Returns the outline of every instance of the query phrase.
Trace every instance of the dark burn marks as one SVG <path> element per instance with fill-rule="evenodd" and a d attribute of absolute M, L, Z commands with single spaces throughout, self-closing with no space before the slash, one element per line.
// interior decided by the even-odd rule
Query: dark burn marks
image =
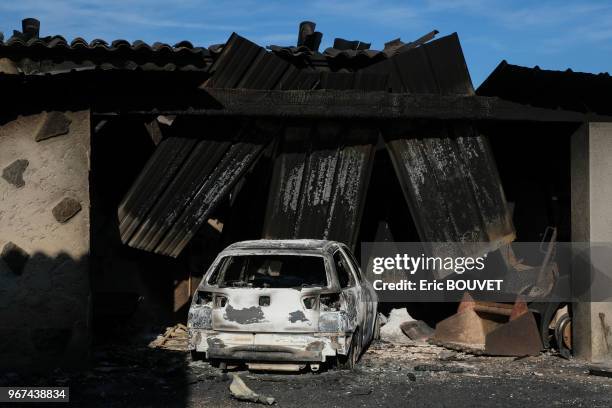
<path fill-rule="evenodd" d="M 257 306 L 241 309 L 235 309 L 230 305 L 228 305 L 225 310 L 224 318 L 230 321 L 242 324 L 251 324 L 260 322 L 264 320 L 264 315 L 261 307 Z"/>
<path fill-rule="evenodd" d="M 291 323 L 295 323 L 299 321 L 307 322 L 308 320 L 302 311 L 298 310 L 290 313 L 289 314 L 289 320 Z"/>
<path fill-rule="evenodd" d="M 225 344 L 224 343 L 221 339 L 214 337 L 208 337 L 206 340 L 209 348 L 225 348 Z"/>
<path fill-rule="evenodd" d="M 194 328 L 202 328 L 207 329 L 212 327 L 212 310 L 210 307 L 202 306 L 192 308 L 189 313 L 188 320 Z"/>

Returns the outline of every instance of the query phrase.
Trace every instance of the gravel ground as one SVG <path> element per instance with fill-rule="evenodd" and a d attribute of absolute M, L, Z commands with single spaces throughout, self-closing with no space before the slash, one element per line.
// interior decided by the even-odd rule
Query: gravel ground
<path fill-rule="evenodd" d="M 497 358 L 469 355 L 425 344 L 399 345 L 379 341 L 371 345 L 354 371 L 331 369 L 315 374 L 309 372 L 292 374 L 254 373 L 238 368 L 225 372 L 204 362 L 192 362 L 186 352 L 130 346 L 109 346 L 98 349 L 94 356 L 94 367 L 84 372 L 64 372 L 57 370 L 50 376 L 27 376 L 10 373 L 0 373 L 0 385 L 69 386 L 71 402 L 57 406 L 100 407 L 246 407 L 263 405 L 235 400 L 228 391 L 233 375 L 239 375 L 250 388 L 261 395 L 275 398 L 277 407 L 391 407 L 404 406 L 427 407 L 527 407 L 535 406 L 612 407 L 612 378 L 592 376 L 583 362 L 565 360 L 552 354 L 522 358 Z"/>

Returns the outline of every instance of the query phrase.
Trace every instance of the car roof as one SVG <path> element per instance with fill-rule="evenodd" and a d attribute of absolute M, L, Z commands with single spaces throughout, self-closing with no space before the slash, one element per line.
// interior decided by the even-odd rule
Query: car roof
<path fill-rule="evenodd" d="M 267 239 L 262 239 L 260 240 L 252 240 L 237 242 L 225 248 L 225 250 L 247 250 L 260 249 L 271 250 L 275 249 L 304 250 L 314 250 L 325 251 L 338 246 L 342 244 L 338 242 L 326 240 L 304 239 L 271 240 Z"/>

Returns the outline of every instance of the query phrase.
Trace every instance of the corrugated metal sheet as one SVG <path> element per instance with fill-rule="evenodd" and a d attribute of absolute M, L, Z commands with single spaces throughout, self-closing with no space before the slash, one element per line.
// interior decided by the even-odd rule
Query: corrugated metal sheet
<path fill-rule="evenodd" d="M 265 238 L 313 238 L 337 240 L 354 247 L 357 237 L 374 155 L 374 147 L 378 137 L 378 129 L 374 127 L 343 126 L 338 124 L 320 124 L 314 127 L 304 125 L 288 126 L 282 139 L 279 154 L 276 158 L 263 234 Z"/>
<path fill-rule="evenodd" d="M 354 245 L 358 230 L 373 158 L 374 146 L 378 136 L 378 128 L 349 126 L 325 123 L 313 124 L 294 123 L 288 125 L 283 135 L 275 161 L 263 234 L 266 238 L 320 238 L 335 239 Z M 386 88 L 386 76 L 374 73 L 343 73 L 321 72 L 308 68 L 301 69 L 239 36 L 234 33 L 220 56 L 211 69 L 213 76 L 207 81 L 206 86 L 260 89 L 341 89 L 382 90 Z"/>
<path fill-rule="evenodd" d="M 449 130 L 439 123 L 429 127 L 421 126 L 405 133 L 410 137 L 386 138 L 388 148 L 420 237 L 425 242 L 445 242 L 480 243 L 472 248 L 473 252 L 465 255 L 478 255 L 497 249 L 500 245 L 510 242 L 514 239 L 514 233 L 503 191 L 487 139 L 476 134 L 470 126 L 454 126 Z M 457 248 L 457 254 L 468 247 L 462 246 Z"/>
<path fill-rule="evenodd" d="M 254 163 L 273 136 L 273 130 L 259 128 L 254 121 L 250 121 L 237 128 L 232 120 L 220 120 L 216 123 L 201 123 L 203 135 L 198 139 L 182 137 L 171 137 L 161 143 L 119 208 L 120 228 L 122 241 L 133 247 L 177 257 L 217 205 L 228 196 L 233 186 Z M 230 38 L 210 70 L 210 77 L 205 84 L 206 87 L 261 89 L 283 89 L 290 86 L 296 89 L 311 88 L 318 82 L 318 77 L 298 69 L 262 48 L 234 33 Z"/>
<path fill-rule="evenodd" d="M 500 180 L 487 139 L 476 132 L 471 124 L 454 123 L 447 125 L 439 123 L 431 125 L 412 125 L 404 129 L 398 128 L 384 133 L 386 144 L 421 238 L 425 242 L 477 242 L 469 255 L 483 254 L 513 240 L 515 236 Z M 456 94 L 474 94 L 473 88 L 457 36 L 453 34 L 397 55 L 381 63 L 369 67 L 365 72 L 389 72 L 389 88 L 394 92 Z M 445 248 L 460 254 L 467 247 Z"/>
<path fill-rule="evenodd" d="M 372 165 L 378 127 L 359 124 L 319 122 L 315 123 L 289 123 L 282 135 L 275 161 L 263 234 L 266 238 L 327 238 L 355 245 Z M 486 140 L 475 133 L 470 126 L 454 125 L 449 128 L 416 128 L 400 134 L 385 134 L 386 142 L 423 241 L 492 242 L 475 250 L 480 253 L 512 238 L 513 233 L 501 187 Z M 255 160 L 271 136 L 270 132 L 262 132 L 256 144 L 243 142 L 240 130 L 232 139 L 220 138 L 222 126 L 230 126 L 230 121 L 216 129 L 206 128 L 206 134 L 199 143 L 189 139 L 169 140 L 162 144 L 126 199 L 120 211 L 123 241 L 132 246 L 168 255 L 177 256 L 217 204 L 227 196 L 229 189 Z M 300 68 L 233 33 L 210 70 L 205 87 L 261 89 L 358 89 L 370 91 L 387 89 L 394 92 L 472 94 L 473 89 L 457 37 L 452 35 L 396 55 L 365 70 L 350 73 L 318 71 L 310 67 Z"/>
<path fill-rule="evenodd" d="M 474 94 L 473 88 L 457 34 L 451 34 L 394 56 L 384 61 L 371 65 L 361 71 L 366 72 L 385 74 L 389 75 L 389 92 L 422 93 L 465 94 Z"/>
<path fill-rule="evenodd" d="M 544 70 L 537 67 L 531 68 L 509 64 L 503 60 L 477 90 L 477 95 L 488 96 L 497 96 L 510 101 L 533 106 L 554 109 L 561 109 L 587 113 L 595 113 L 605 115 L 612 114 L 612 106 L 609 101 L 612 93 L 612 77 L 607 73 L 594 74 L 581 72 Z"/>
<path fill-rule="evenodd" d="M 304 238 L 329 239 L 343 242 L 351 247 L 355 246 L 374 158 L 375 147 L 379 134 L 376 124 L 352 124 L 323 121 L 315 124 L 296 123 L 288 126 L 282 138 L 274 167 L 263 234 L 264 238 L 277 238 L 281 239 Z M 378 91 L 386 88 L 386 76 L 372 73 L 350 73 L 320 72 L 317 89 Z"/>
<path fill-rule="evenodd" d="M 373 147 L 378 136 L 377 128 L 360 128 L 326 124 L 298 124 L 289 124 L 280 142 L 280 147 L 275 162 L 263 235 L 268 238 L 319 238 L 336 239 L 353 245 L 357 234 L 373 158 Z M 308 68 L 300 69 L 234 33 L 219 58 L 211 69 L 214 73 L 205 86 L 262 89 L 345 89 L 380 90 L 385 88 L 386 76 L 375 74 L 319 72 Z"/>
<path fill-rule="evenodd" d="M 272 137 L 252 123 L 244 123 L 238 126 L 225 122 L 217 127 L 207 124 L 206 132 L 207 136 L 201 139 L 185 137 L 171 137 L 161 142 L 119 207 L 118 213 L 122 241 L 133 247 L 157 253 L 177 257 L 182 250 L 215 208 L 229 193 L 235 184 L 248 168 L 253 164 Z"/>
<path fill-rule="evenodd" d="M 238 35 L 234 32 L 228 40 L 222 51 L 210 70 L 211 76 L 205 83 L 204 87 L 219 88 L 270 89 L 294 89 L 312 89 L 318 82 L 319 74 L 313 70 L 300 69 L 254 43 Z"/>

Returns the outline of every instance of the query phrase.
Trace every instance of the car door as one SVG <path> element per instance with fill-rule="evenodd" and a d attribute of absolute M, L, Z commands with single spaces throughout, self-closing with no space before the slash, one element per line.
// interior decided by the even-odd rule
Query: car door
<path fill-rule="evenodd" d="M 364 279 L 358 263 L 352 253 L 344 244 L 341 248 L 357 280 L 359 290 L 361 292 L 359 296 L 361 300 L 360 302 L 363 309 L 363 320 L 362 327 L 364 327 L 364 342 L 368 342 L 371 341 L 374 333 L 375 320 L 377 311 L 377 299 L 376 295 L 368 281 Z"/>
<path fill-rule="evenodd" d="M 363 326 L 363 310 L 361 289 L 351 268 L 349 260 L 338 247 L 333 253 L 333 262 L 339 284 L 341 290 L 340 294 L 342 303 L 348 319 L 349 325 L 348 329 L 352 332 L 358 325 L 362 334 L 365 329 Z"/>

